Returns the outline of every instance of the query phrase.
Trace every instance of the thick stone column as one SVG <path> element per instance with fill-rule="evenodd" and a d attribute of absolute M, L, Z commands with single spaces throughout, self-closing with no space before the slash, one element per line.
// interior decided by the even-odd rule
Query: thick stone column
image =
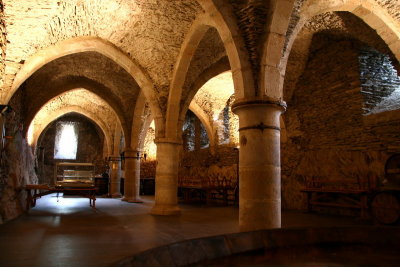
<path fill-rule="evenodd" d="M 120 188 L 120 181 L 121 177 L 119 176 L 120 162 L 119 156 L 112 156 L 110 157 L 109 158 L 110 176 L 109 178 L 110 180 L 109 195 L 114 198 L 118 198 L 121 197 Z"/>
<path fill-rule="evenodd" d="M 130 149 L 126 149 L 124 155 L 125 159 L 124 168 L 125 173 L 124 190 L 124 198 L 121 200 L 133 203 L 143 203 L 139 196 L 140 184 L 140 152 Z"/>
<path fill-rule="evenodd" d="M 175 215 L 180 213 L 180 209 L 178 205 L 177 190 L 178 185 L 177 180 L 178 176 L 179 154 L 181 143 L 177 141 L 173 141 L 162 139 L 156 139 L 157 149 L 157 160 L 155 188 L 155 204 L 150 212 L 155 215 Z"/>
<path fill-rule="evenodd" d="M 239 117 L 239 138 L 240 142 L 239 161 L 239 225 L 241 231 L 246 231 L 271 228 L 281 228 L 281 179 L 280 156 L 280 116 L 287 106 L 282 101 L 254 100 L 251 101 L 238 101 L 233 105 L 232 109 Z"/>

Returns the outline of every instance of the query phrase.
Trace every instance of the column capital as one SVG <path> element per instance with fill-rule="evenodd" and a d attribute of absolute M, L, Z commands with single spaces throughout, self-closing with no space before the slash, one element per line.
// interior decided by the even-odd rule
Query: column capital
<path fill-rule="evenodd" d="M 165 143 L 176 145 L 182 145 L 183 143 L 181 139 L 174 138 L 162 137 L 160 138 L 156 138 L 154 141 L 156 144 Z"/>
<path fill-rule="evenodd" d="M 285 112 L 287 108 L 287 106 L 286 102 L 280 99 L 275 99 L 267 97 L 263 98 L 250 98 L 240 99 L 236 100 L 232 106 L 232 110 L 235 114 L 237 110 L 251 106 L 275 106 L 276 108 L 281 110 L 281 112 Z"/>
<path fill-rule="evenodd" d="M 127 148 L 123 151 L 126 157 L 127 154 L 131 155 L 135 154 L 136 155 L 138 153 L 142 153 L 142 151 L 130 148 Z"/>

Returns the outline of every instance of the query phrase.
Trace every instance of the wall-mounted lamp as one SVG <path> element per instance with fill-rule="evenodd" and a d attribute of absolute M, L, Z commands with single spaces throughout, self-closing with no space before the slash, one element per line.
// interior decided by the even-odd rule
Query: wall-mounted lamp
<path fill-rule="evenodd" d="M 116 157 L 108 156 L 110 157 L 106 158 L 107 161 L 112 162 L 117 161 L 121 161 L 121 157 Z"/>
<path fill-rule="evenodd" d="M 9 105 L 0 105 L 0 113 L 3 115 L 10 113 L 12 110 L 11 106 Z"/>

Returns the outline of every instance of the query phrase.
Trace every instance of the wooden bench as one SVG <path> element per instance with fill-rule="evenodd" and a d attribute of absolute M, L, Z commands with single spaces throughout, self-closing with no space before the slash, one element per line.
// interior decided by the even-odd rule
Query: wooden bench
<path fill-rule="evenodd" d="M 222 187 L 200 186 L 187 186 L 181 185 L 178 189 L 183 201 L 187 203 L 203 203 L 209 205 L 215 204 L 230 205 L 238 205 L 238 187 L 232 187 L 228 186 Z"/>
<path fill-rule="evenodd" d="M 369 181 L 362 181 L 359 179 L 353 181 L 349 179 L 324 180 L 319 177 L 311 177 L 311 180 L 307 181 L 307 186 L 300 191 L 307 194 L 307 211 L 313 211 L 313 207 L 318 206 L 343 208 L 360 209 L 360 218 L 368 218 L 368 212 L 369 208 L 368 201 L 368 197 L 371 190 Z"/>

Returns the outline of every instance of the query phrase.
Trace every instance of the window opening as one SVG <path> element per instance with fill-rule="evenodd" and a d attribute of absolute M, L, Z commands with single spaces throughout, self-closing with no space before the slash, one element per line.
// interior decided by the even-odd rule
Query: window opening
<path fill-rule="evenodd" d="M 78 140 L 78 126 L 76 122 L 58 122 L 56 126 L 56 132 L 54 152 L 54 159 L 67 159 L 74 160 L 76 159 Z"/>
<path fill-rule="evenodd" d="M 400 109 L 400 78 L 391 60 L 390 56 L 382 53 L 369 47 L 364 47 L 360 49 L 359 59 L 360 69 L 361 92 L 364 100 L 363 107 L 363 111 L 364 115 L 367 115 L 392 110 Z"/>

